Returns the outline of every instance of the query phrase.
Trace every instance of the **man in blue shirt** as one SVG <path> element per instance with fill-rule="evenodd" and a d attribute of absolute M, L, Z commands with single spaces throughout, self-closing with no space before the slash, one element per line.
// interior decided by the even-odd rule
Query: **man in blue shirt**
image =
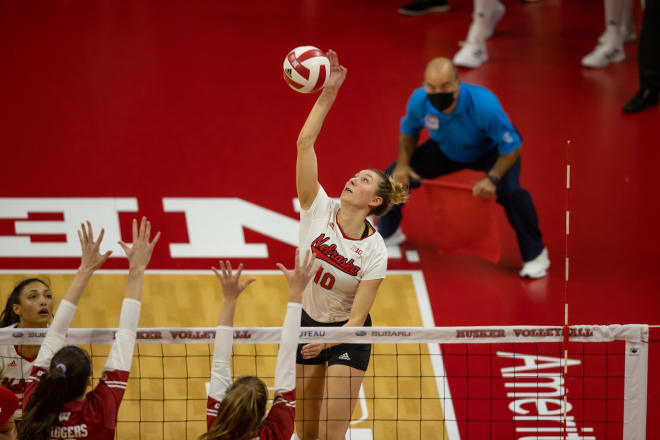
<path fill-rule="evenodd" d="M 402 118 L 397 161 L 388 167 L 386 172 L 412 188 L 420 187 L 420 178 L 430 179 L 466 168 L 487 172 L 486 177 L 473 186 L 473 195 L 486 198 L 497 195 L 497 202 L 504 207 L 509 221 L 516 233 L 524 264 L 519 274 L 523 277 L 538 278 L 545 276 L 550 265 L 547 251 L 541 237 L 535 208 L 530 195 L 519 183 L 520 167 L 521 137 L 502 108 L 496 96 L 490 91 L 482 87 L 460 82 L 456 68 L 450 60 L 445 58 L 435 58 L 428 63 L 424 76 L 424 85 L 414 91 L 408 102 L 406 115 Z M 389 213 L 379 219 L 379 231 L 389 245 L 399 244 L 406 240 L 399 226 L 402 218 L 402 208 L 396 205 Z M 417 147 L 418 136 L 423 127 L 430 133 L 430 139 Z"/>

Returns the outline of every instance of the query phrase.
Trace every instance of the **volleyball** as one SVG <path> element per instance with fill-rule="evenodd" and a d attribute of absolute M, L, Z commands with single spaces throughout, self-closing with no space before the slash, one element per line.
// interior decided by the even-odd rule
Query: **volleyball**
<path fill-rule="evenodd" d="M 288 53 L 284 60 L 283 67 L 283 76 L 287 84 L 294 90 L 301 93 L 313 93 L 323 88 L 329 76 L 330 70 L 330 64 L 329 60 L 321 50 L 313 46 L 301 46 L 294 49 Z"/>

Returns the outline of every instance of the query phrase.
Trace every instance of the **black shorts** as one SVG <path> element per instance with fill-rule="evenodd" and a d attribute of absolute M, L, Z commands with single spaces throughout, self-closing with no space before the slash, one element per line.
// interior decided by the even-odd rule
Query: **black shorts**
<path fill-rule="evenodd" d="M 317 357 L 309 359 L 304 359 L 301 354 L 301 349 L 305 344 L 299 344 L 296 356 L 296 363 L 306 365 L 322 365 L 327 363 L 328 366 L 339 364 L 345 365 L 362 371 L 366 371 L 369 363 L 371 350 L 371 344 L 341 344 L 321 351 Z M 324 323 L 316 321 L 309 316 L 304 310 L 302 310 L 301 321 L 301 327 L 336 327 L 343 326 L 347 321 L 328 323 Z M 364 324 L 365 327 L 372 327 L 372 322 L 369 314 Z"/>

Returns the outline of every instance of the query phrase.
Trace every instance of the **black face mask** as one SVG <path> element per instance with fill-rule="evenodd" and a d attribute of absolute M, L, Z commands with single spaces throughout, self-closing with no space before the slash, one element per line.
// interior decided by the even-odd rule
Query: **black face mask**
<path fill-rule="evenodd" d="M 444 111 L 446 109 L 451 106 L 454 101 L 454 92 L 445 92 L 447 93 L 442 93 L 426 94 L 429 100 L 433 107 L 440 111 Z"/>

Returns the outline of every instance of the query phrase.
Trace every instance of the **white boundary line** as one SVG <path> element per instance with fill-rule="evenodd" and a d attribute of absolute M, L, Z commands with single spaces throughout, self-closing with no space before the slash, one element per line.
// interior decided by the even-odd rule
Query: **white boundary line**
<path fill-rule="evenodd" d="M 454 409 L 447 376 L 444 368 L 444 364 L 439 344 L 427 344 L 431 358 L 432 367 L 434 372 L 438 394 L 443 410 L 446 428 L 450 440 L 460 440 L 460 434 Z M 428 292 L 422 271 L 407 271 L 412 277 L 424 328 L 425 327 L 435 327 L 435 322 L 429 299 Z"/>
<path fill-rule="evenodd" d="M 427 344 L 435 377 L 438 394 L 443 410 L 449 440 L 461 440 L 448 382 L 440 349 L 439 344 Z M 423 274 L 421 270 L 388 270 L 387 274 L 396 275 L 411 275 L 421 318 L 424 327 L 435 327 L 435 322 L 429 299 L 428 291 Z M 206 270 L 176 270 L 166 269 L 146 270 L 145 275 L 214 275 L 210 268 Z M 56 274 L 73 274 L 77 271 L 73 269 L 65 269 L 49 270 L 45 269 L 27 270 L 6 270 L 2 269 L 0 274 L 37 274 L 41 273 Z M 282 273 L 278 270 L 244 270 L 242 274 L 269 275 L 278 275 Z M 98 270 L 94 273 L 105 274 L 128 274 L 128 269 L 112 269 L 108 270 Z"/>

